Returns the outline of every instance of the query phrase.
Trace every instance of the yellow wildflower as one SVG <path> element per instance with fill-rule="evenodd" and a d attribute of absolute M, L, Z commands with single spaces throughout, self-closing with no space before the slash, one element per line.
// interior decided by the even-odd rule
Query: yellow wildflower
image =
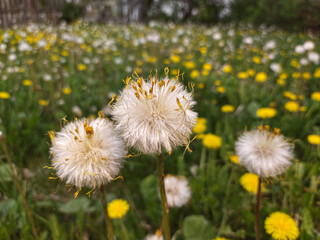
<path fill-rule="evenodd" d="M 171 61 L 175 63 L 179 63 L 180 61 L 181 60 L 179 55 L 171 55 L 170 60 L 171 58 Z"/>
<path fill-rule="evenodd" d="M 78 64 L 77 67 L 79 71 L 84 71 L 86 69 L 86 65 L 84 64 Z"/>
<path fill-rule="evenodd" d="M 218 92 L 221 93 L 225 93 L 226 90 L 225 89 L 223 86 L 219 86 L 217 89 Z"/>
<path fill-rule="evenodd" d="M 239 164 L 239 156 L 237 155 L 233 155 L 229 156 L 230 161 L 234 163 L 235 164 Z"/>
<path fill-rule="evenodd" d="M 62 90 L 63 94 L 68 95 L 70 94 L 72 90 L 71 89 L 70 87 L 64 87 Z"/>
<path fill-rule="evenodd" d="M 39 105 L 44 106 L 48 106 L 49 102 L 47 100 L 41 99 L 38 101 Z"/>
<path fill-rule="evenodd" d="M 265 108 L 261 108 L 257 110 L 256 115 L 261 118 L 264 119 L 268 118 L 272 118 L 276 116 L 277 112 L 277 110 L 273 108 L 267 107 Z"/>
<path fill-rule="evenodd" d="M 223 71 L 223 72 L 227 73 L 231 73 L 232 72 L 232 68 L 231 65 L 227 64 L 225 66 L 224 64 Z"/>
<path fill-rule="evenodd" d="M 285 91 L 283 94 L 283 96 L 284 96 L 290 99 L 291 100 L 296 100 L 297 98 L 296 94 L 293 93 L 289 91 Z"/>
<path fill-rule="evenodd" d="M 249 69 L 248 68 L 247 73 L 250 77 L 253 77 L 255 74 L 255 70 L 253 69 Z"/>
<path fill-rule="evenodd" d="M 285 105 L 285 107 L 284 105 L 285 109 L 291 112 L 297 112 L 299 109 L 299 103 L 295 101 L 288 101 Z"/>
<path fill-rule="evenodd" d="M 120 199 L 116 199 L 112 201 L 108 204 L 108 213 L 111 219 L 118 218 L 120 218 L 119 219 L 124 217 L 128 211 L 130 207 L 129 206 L 128 202 L 124 200 Z"/>
<path fill-rule="evenodd" d="M 251 173 L 246 173 L 240 177 L 240 183 L 244 189 L 250 193 L 256 194 L 258 190 L 258 188 L 259 176 L 255 174 Z M 264 191 L 265 188 L 263 182 L 261 185 L 261 191 Z"/>
<path fill-rule="evenodd" d="M 298 238 L 299 234 L 299 230 L 296 223 L 293 218 L 286 214 L 281 212 L 273 212 L 265 221 L 265 228 L 267 233 L 272 236 L 273 239 L 278 240 L 294 240 Z"/>
<path fill-rule="evenodd" d="M 230 105 L 224 105 L 221 107 L 221 111 L 225 113 L 229 113 L 234 111 L 235 110 L 234 106 Z"/>
<path fill-rule="evenodd" d="M 265 82 L 267 79 L 267 74 L 263 72 L 260 72 L 256 74 L 255 81 L 258 82 Z"/>
<path fill-rule="evenodd" d="M 200 74 L 198 70 L 192 70 L 190 74 L 190 77 L 194 79 L 199 77 Z"/>
<path fill-rule="evenodd" d="M 239 79 L 245 79 L 249 76 L 248 75 L 246 72 L 239 72 L 237 76 L 238 76 Z"/>
<path fill-rule="evenodd" d="M 207 71 L 210 71 L 212 69 L 212 65 L 210 63 L 206 63 L 203 65 L 203 69 Z"/>
<path fill-rule="evenodd" d="M 30 80 L 26 80 L 28 79 L 25 80 L 21 83 L 25 86 L 30 86 L 34 83 Z"/>
<path fill-rule="evenodd" d="M 9 99 L 11 97 L 9 93 L 5 92 L 1 91 L 3 92 L 0 92 L 0 99 Z"/>
<path fill-rule="evenodd" d="M 215 150 L 221 147 L 222 143 L 222 139 L 218 136 L 210 133 L 205 135 L 202 141 L 204 146 L 210 149 L 214 149 Z"/>
<path fill-rule="evenodd" d="M 320 92 L 314 92 L 313 94 L 312 92 L 311 99 L 312 99 L 316 101 L 320 101 Z"/>
<path fill-rule="evenodd" d="M 313 135 L 308 135 L 307 140 L 308 138 L 308 142 L 313 145 L 319 145 L 320 143 L 320 136 L 315 134 L 311 134 Z"/>

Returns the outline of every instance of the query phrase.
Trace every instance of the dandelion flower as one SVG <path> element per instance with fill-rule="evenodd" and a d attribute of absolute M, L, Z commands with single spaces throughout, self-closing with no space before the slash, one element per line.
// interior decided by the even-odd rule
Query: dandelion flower
<path fill-rule="evenodd" d="M 0 92 L 0 99 L 9 99 L 11 97 L 9 93 L 5 92 Z"/>
<path fill-rule="evenodd" d="M 229 156 L 230 161 L 234 163 L 235 164 L 239 164 L 239 156 L 237 155 L 233 155 Z"/>
<path fill-rule="evenodd" d="M 307 138 L 309 143 L 313 145 L 319 145 L 320 143 L 320 136 L 315 134 L 311 134 L 313 135 L 309 135 Z"/>
<path fill-rule="evenodd" d="M 204 136 L 202 142 L 203 140 L 203 145 L 208 148 L 210 149 L 214 149 L 215 150 L 221 147 L 222 143 L 222 141 L 220 137 L 216 135 L 209 133 Z"/>
<path fill-rule="evenodd" d="M 250 173 L 246 173 L 240 177 L 240 183 L 244 189 L 250 193 L 257 194 L 258 187 L 259 181 L 259 176 L 255 174 Z M 264 185 L 262 182 L 261 187 L 261 191 L 264 191 Z"/>
<path fill-rule="evenodd" d="M 178 80 L 166 78 L 160 81 L 156 78 L 151 79 L 151 76 L 148 82 L 140 78 L 136 82 L 127 80 L 127 86 L 121 93 L 118 101 L 110 111 L 116 123 L 116 129 L 120 130 L 123 138 L 129 147 L 133 147 L 145 154 L 161 153 L 163 148 L 170 153 L 174 147 L 188 144 L 190 134 L 192 133 L 192 129 L 196 122 L 197 117 L 197 113 L 191 109 L 195 104 L 191 93 L 187 92 L 182 84 Z"/>
<path fill-rule="evenodd" d="M 255 81 L 258 82 L 265 82 L 267 79 L 267 74 L 263 72 L 260 72 L 256 74 Z"/>
<path fill-rule="evenodd" d="M 262 177 L 270 177 L 275 176 L 281 174 L 291 165 L 291 161 L 290 161 L 293 157 L 293 148 L 288 142 L 285 137 L 278 133 L 280 131 L 277 129 L 273 132 L 261 128 L 256 131 L 249 131 L 245 132 L 242 136 L 240 136 L 235 145 L 236 153 L 239 157 L 239 163 L 247 168 L 249 172 L 254 173 Z"/>
<path fill-rule="evenodd" d="M 54 135 L 50 134 L 52 142 L 52 146 L 49 151 L 52 155 L 52 165 L 55 170 L 57 170 L 56 175 L 61 179 L 66 180 L 67 184 L 73 185 L 80 189 L 83 186 L 94 187 L 92 188 L 99 187 L 116 177 L 119 172 L 121 165 L 126 154 L 125 145 L 123 141 L 114 130 L 111 122 L 103 118 L 98 118 L 90 122 L 86 119 L 76 120 L 65 125 L 62 130 Z"/>
<path fill-rule="evenodd" d="M 211 240 L 229 240 L 229 239 L 222 237 L 217 237 L 213 239 Z"/>
<path fill-rule="evenodd" d="M 312 92 L 311 99 L 312 99 L 316 101 L 320 101 L 320 92 L 314 92 L 313 94 Z"/>
<path fill-rule="evenodd" d="M 273 239 L 278 240 L 294 240 L 298 238 L 299 234 L 299 230 L 296 223 L 293 218 L 286 214 L 281 212 L 273 212 L 265 221 L 265 228 L 267 233 L 272 236 Z"/>
<path fill-rule="evenodd" d="M 125 200 L 120 199 L 116 199 L 112 201 L 108 204 L 108 213 L 110 217 L 110 218 L 114 219 L 115 218 L 119 218 L 119 219 L 124 217 L 128 211 L 129 209 L 129 205 L 127 201 Z"/>
<path fill-rule="evenodd" d="M 224 105 L 221 107 L 221 111 L 225 113 L 230 113 L 234 111 L 235 109 L 235 107 L 231 105 Z"/>
<path fill-rule="evenodd" d="M 191 196 L 191 191 L 188 185 L 188 182 L 186 178 L 182 176 L 176 176 L 168 175 L 164 177 L 165 192 L 166 190 L 167 202 L 169 207 L 181 207 L 187 203 L 190 200 Z"/>
<path fill-rule="evenodd" d="M 286 107 L 284 108 L 290 112 L 295 112 L 299 111 L 299 107 L 300 107 L 298 103 L 299 102 L 293 101 L 288 101 L 285 105 L 284 107 Z"/>
<path fill-rule="evenodd" d="M 257 110 L 256 115 L 261 118 L 264 119 L 268 118 L 272 118 L 276 116 L 277 112 L 277 110 L 273 108 L 267 107 L 265 108 L 261 108 Z"/>

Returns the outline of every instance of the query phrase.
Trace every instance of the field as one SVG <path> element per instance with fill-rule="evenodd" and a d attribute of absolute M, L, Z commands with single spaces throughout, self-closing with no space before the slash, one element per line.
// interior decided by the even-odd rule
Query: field
<path fill-rule="evenodd" d="M 170 208 L 170 222 L 172 238 L 190 240 L 223 237 L 230 239 L 255 239 L 255 195 L 257 187 L 257 179 L 243 180 L 247 170 L 237 162 L 235 154 L 235 141 L 245 130 L 256 130 L 259 125 L 268 125 L 272 129 L 277 127 L 294 147 L 294 158 L 290 167 L 285 173 L 277 177 L 265 179 L 261 212 L 262 239 L 271 239 L 264 229 L 264 221 L 271 214 L 278 211 L 286 213 L 294 219 L 299 229 L 299 240 L 320 239 L 320 67 L 319 62 L 320 44 L 318 36 L 310 34 L 298 34 L 283 32 L 276 29 L 229 26 L 208 27 L 192 25 L 170 25 L 164 28 L 161 24 L 123 26 L 93 25 L 80 22 L 71 25 L 49 26 L 32 25 L 10 29 L 0 29 L 0 129 L 3 138 L 0 150 L 0 239 L 35 239 L 24 205 L 7 162 L 9 156 L 14 164 L 23 193 L 31 210 L 40 239 L 106 239 L 106 230 L 98 191 L 87 194 L 91 189 L 83 188 L 76 197 L 77 189 L 56 178 L 49 152 L 51 144 L 49 131 L 59 131 L 66 122 L 83 117 L 94 119 L 101 110 L 110 118 L 108 103 L 124 88 L 127 77 L 152 76 L 178 78 L 193 94 L 199 119 L 188 146 L 175 149 L 164 161 L 165 174 L 184 176 L 188 181 L 191 191 L 191 199 L 180 208 Z M 120 219 L 111 219 L 117 239 L 143 239 L 149 234 L 155 234 L 161 223 L 161 210 L 157 184 L 157 162 L 152 155 L 142 155 L 131 149 L 120 173 L 122 177 L 109 183 L 106 188 L 108 203 L 115 199 L 124 199 L 131 205 L 128 213 Z M 3 151 L 3 146 L 7 146 L 8 154 Z"/>

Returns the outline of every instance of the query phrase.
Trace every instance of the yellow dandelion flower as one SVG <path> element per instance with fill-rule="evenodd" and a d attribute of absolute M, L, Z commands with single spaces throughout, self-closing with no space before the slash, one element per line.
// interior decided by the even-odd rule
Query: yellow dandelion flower
<path fill-rule="evenodd" d="M 221 82 L 222 81 L 219 80 L 215 81 L 215 85 L 218 86 L 222 85 L 221 84 Z"/>
<path fill-rule="evenodd" d="M 320 92 L 314 92 L 313 94 L 312 92 L 311 99 L 312 99 L 316 101 L 320 101 Z"/>
<path fill-rule="evenodd" d="M 222 143 L 222 139 L 218 136 L 210 133 L 208 134 L 206 134 L 202 140 L 203 141 L 203 145 L 208 148 L 210 149 L 214 149 L 215 150 L 221 147 Z"/>
<path fill-rule="evenodd" d="M 197 123 L 206 124 L 207 123 L 207 119 L 205 118 L 198 118 L 197 121 Z"/>
<path fill-rule="evenodd" d="M 206 135 L 202 133 L 197 135 L 197 139 L 198 139 L 202 140 L 205 136 Z"/>
<path fill-rule="evenodd" d="M 84 71 L 86 69 L 86 65 L 84 64 L 78 64 L 77 67 L 79 71 Z"/>
<path fill-rule="evenodd" d="M 5 92 L 1 91 L 3 92 L 0 92 L 0 99 L 9 99 L 11 97 L 9 93 Z"/>
<path fill-rule="evenodd" d="M 311 80 L 311 74 L 308 72 L 304 72 L 302 75 L 303 79 L 309 80 L 310 78 Z"/>
<path fill-rule="evenodd" d="M 48 106 L 49 102 L 47 100 L 41 99 L 38 101 L 39 105 L 44 106 Z"/>
<path fill-rule="evenodd" d="M 246 173 L 240 177 L 240 183 L 244 189 L 250 193 L 256 194 L 258 189 L 259 177 L 258 175 L 251 173 Z M 263 182 L 261 185 L 261 191 L 264 191 L 265 188 Z"/>
<path fill-rule="evenodd" d="M 320 78 L 320 68 L 317 68 L 314 73 L 314 77 L 316 78 Z"/>
<path fill-rule="evenodd" d="M 223 72 L 227 73 L 231 73 L 232 72 L 232 68 L 231 65 L 227 64 L 225 66 L 224 64 L 223 71 Z"/>
<path fill-rule="evenodd" d="M 285 106 L 285 109 L 291 112 L 295 112 L 299 111 L 299 103 L 295 101 L 289 101 L 285 104 L 284 108 Z"/>
<path fill-rule="evenodd" d="M 253 77 L 255 74 L 256 73 L 254 69 L 249 69 L 248 68 L 247 73 L 250 77 Z"/>
<path fill-rule="evenodd" d="M 239 156 L 234 154 L 234 155 L 229 156 L 230 161 L 234 163 L 235 164 L 239 164 Z"/>
<path fill-rule="evenodd" d="M 197 85 L 199 89 L 203 89 L 205 86 L 205 84 L 204 83 L 200 83 Z"/>
<path fill-rule="evenodd" d="M 225 87 L 221 86 L 220 85 L 217 89 L 218 92 L 221 93 L 225 93 L 226 91 Z"/>
<path fill-rule="evenodd" d="M 30 86 L 34 83 L 30 80 L 26 80 L 28 79 L 25 80 L 21 83 L 25 86 Z"/>
<path fill-rule="evenodd" d="M 212 69 L 212 65 L 210 63 L 206 63 L 203 65 L 203 69 L 207 71 L 210 71 Z"/>
<path fill-rule="evenodd" d="M 168 59 L 164 59 L 163 63 L 166 65 L 169 65 L 170 64 L 170 60 Z"/>
<path fill-rule="evenodd" d="M 247 72 L 239 72 L 237 75 L 239 79 L 244 79 L 248 78 L 248 76 Z"/>
<path fill-rule="evenodd" d="M 108 204 L 108 213 L 111 219 L 118 218 L 120 218 L 119 219 L 124 217 L 128 211 L 130 207 L 129 206 L 128 202 L 125 200 L 120 199 L 116 199 L 112 201 Z"/>
<path fill-rule="evenodd" d="M 213 239 L 211 240 L 229 240 L 229 239 L 222 237 L 217 237 Z"/>
<path fill-rule="evenodd" d="M 68 95 L 70 94 L 72 90 L 71 89 L 70 87 L 64 87 L 62 90 L 63 94 Z"/>
<path fill-rule="evenodd" d="M 261 62 L 261 58 L 258 56 L 254 56 L 252 59 L 252 61 L 256 64 L 260 64 Z"/>
<path fill-rule="evenodd" d="M 173 76 L 177 76 L 179 71 L 177 70 L 179 69 L 171 69 L 171 71 L 170 71 Z"/>
<path fill-rule="evenodd" d="M 267 79 L 267 74 L 263 72 L 260 72 L 256 74 L 255 81 L 258 82 L 265 82 Z"/>
<path fill-rule="evenodd" d="M 256 115 L 261 118 L 264 119 L 268 118 L 272 118 L 276 116 L 277 112 L 277 110 L 273 108 L 267 107 L 265 108 L 261 108 L 257 110 Z"/>
<path fill-rule="evenodd" d="M 231 105 L 224 105 L 221 107 L 221 111 L 225 113 L 230 113 L 234 111 L 235 109 L 235 107 Z"/>
<path fill-rule="evenodd" d="M 196 65 L 195 64 L 193 61 L 186 61 L 188 62 L 184 62 L 184 64 L 183 64 L 186 68 L 191 69 L 195 68 Z"/>
<path fill-rule="evenodd" d="M 265 228 L 267 233 L 272 236 L 273 239 L 278 240 L 294 240 L 298 238 L 299 234 L 299 230 L 296 223 L 293 218 L 286 214 L 281 212 L 273 212 L 265 221 Z"/>
<path fill-rule="evenodd" d="M 296 100 L 297 99 L 297 95 L 289 91 L 285 91 L 283 94 L 283 96 L 284 96 L 290 99 L 291 100 Z"/>
<path fill-rule="evenodd" d="M 201 76 L 208 76 L 210 72 L 205 70 L 202 70 L 201 74 L 203 75 Z"/>
<path fill-rule="evenodd" d="M 306 106 L 301 106 L 300 108 L 299 106 L 299 111 L 304 112 L 308 109 L 307 108 Z"/>
<path fill-rule="evenodd" d="M 301 73 L 299 72 L 294 72 L 293 74 L 292 72 L 292 77 L 295 78 L 300 78 L 301 77 Z"/>
<path fill-rule="evenodd" d="M 201 53 L 202 54 L 204 55 L 205 53 L 206 55 L 207 49 L 206 47 L 202 47 L 199 49 Z"/>
<path fill-rule="evenodd" d="M 297 59 L 292 59 L 291 64 L 292 67 L 298 68 L 300 65 Z"/>
<path fill-rule="evenodd" d="M 204 133 L 207 129 L 207 127 L 205 123 L 203 123 L 197 122 L 195 126 L 193 128 L 193 132 L 197 134 L 199 134 Z"/>
<path fill-rule="evenodd" d="M 198 70 L 192 70 L 190 74 L 190 77 L 194 79 L 199 77 L 200 74 Z"/>
<path fill-rule="evenodd" d="M 277 80 L 277 84 L 281 86 L 284 86 L 286 83 L 285 79 L 278 78 Z"/>
<path fill-rule="evenodd" d="M 181 59 L 180 60 L 180 56 L 176 55 L 171 55 L 170 60 L 171 58 L 171 61 L 175 63 L 179 63 Z"/>
<path fill-rule="evenodd" d="M 315 134 L 311 134 L 313 135 L 309 135 L 307 138 L 309 143 L 313 145 L 320 145 L 320 136 Z"/>

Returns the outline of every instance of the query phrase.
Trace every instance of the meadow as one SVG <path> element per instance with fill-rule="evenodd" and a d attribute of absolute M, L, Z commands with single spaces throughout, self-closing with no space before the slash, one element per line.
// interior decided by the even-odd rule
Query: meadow
<path fill-rule="evenodd" d="M 84 117 L 93 119 L 98 117 L 98 112 L 102 110 L 106 117 L 110 117 L 109 103 L 116 100 L 128 77 L 150 76 L 177 78 L 191 91 L 197 104 L 194 109 L 199 117 L 188 146 L 175 149 L 164 161 L 165 174 L 184 176 L 188 181 L 191 191 L 191 199 L 181 207 L 170 208 L 170 222 L 172 239 L 203 240 L 224 237 L 228 239 L 255 239 L 255 217 L 254 210 L 257 179 L 239 164 L 235 151 L 235 141 L 245 130 L 255 130 L 261 125 L 278 128 L 294 147 L 294 159 L 289 169 L 281 176 L 267 179 L 264 184 L 261 213 L 262 239 L 271 239 L 263 227 L 265 219 L 274 212 L 284 212 L 293 218 L 299 229 L 299 239 L 309 240 L 320 239 L 320 64 L 320 46 L 319 37 L 310 33 L 290 33 L 271 28 L 255 28 L 244 26 L 226 26 L 208 27 L 193 25 L 165 25 L 154 23 L 147 25 L 89 25 L 83 22 L 78 22 L 72 25 L 47 26 L 41 25 L 31 25 L 0 30 L 0 129 L 2 137 L 0 152 L 0 239 L 34 239 L 31 225 L 7 161 L 8 155 L 13 163 L 23 193 L 31 210 L 40 239 L 106 239 L 102 206 L 97 193 L 89 188 L 83 188 L 80 192 L 56 178 L 49 152 L 51 144 L 49 131 L 59 131 L 65 122 Z M 148 235 L 156 234 L 161 224 L 161 211 L 157 183 L 157 163 L 153 155 L 143 155 L 131 149 L 120 173 L 123 178 L 116 179 L 107 185 L 107 202 L 120 198 L 127 201 L 130 207 L 126 215 L 119 218 L 111 219 L 117 239 L 143 239 Z M 3 145 L 9 150 L 7 155 L 3 150 Z"/>

